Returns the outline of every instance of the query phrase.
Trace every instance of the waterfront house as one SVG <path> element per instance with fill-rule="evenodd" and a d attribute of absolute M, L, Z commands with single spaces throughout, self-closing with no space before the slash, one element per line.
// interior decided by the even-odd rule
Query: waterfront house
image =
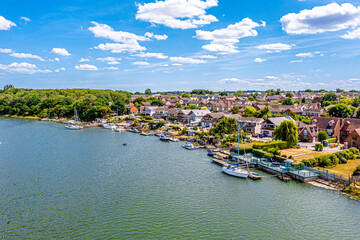
<path fill-rule="evenodd" d="M 153 115 L 158 107 L 159 106 L 149 106 L 151 107 L 146 107 L 145 110 L 145 115 L 148 116 L 153 116 Z"/>
<path fill-rule="evenodd" d="M 226 113 L 220 112 L 216 113 L 209 113 L 202 117 L 201 122 L 201 126 L 204 127 L 210 128 L 215 126 L 219 121 L 225 114 Z"/>
<path fill-rule="evenodd" d="M 190 110 L 192 111 L 188 114 L 189 118 L 189 122 L 195 125 L 201 124 L 200 123 L 202 118 L 207 114 L 212 113 L 208 110 Z"/>
<path fill-rule="evenodd" d="M 346 118 L 342 120 L 342 125 L 340 129 L 340 142 L 343 143 L 348 136 L 355 130 L 360 128 L 360 119 L 348 118 Z"/>
<path fill-rule="evenodd" d="M 356 129 L 354 129 L 348 136 L 345 140 L 344 143 L 346 142 L 349 148 L 350 147 L 354 147 L 358 149 L 360 149 L 360 128 Z"/>
<path fill-rule="evenodd" d="M 289 116 L 285 116 L 287 117 L 277 117 L 269 118 L 262 123 L 261 126 L 261 134 L 271 137 L 275 136 L 274 135 L 274 132 L 275 128 L 281 124 L 284 120 L 288 120 L 293 121 L 295 122 L 296 121 Z"/>
<path fill-rule="evenodd" d="M 167 107 L 157 107 L 155 110 L 155 111 L 152 116 L 157 119 L 164 118 L 166 118 L 168 109 Z"/>
<path fill-rule="evenodd" d="M 328 136 L 331 138 L 337 138 L 339 141 L 340 137 L 341 120 L 340 118 L 332 117 L 313 117 L 310 122 L 311 125 L 315 125 L 318 129 L 320 131 L 322 130 L 327 132 Z"/>
<path fill-rule="evenodd" d="M 129 104 L 130 105 L 125 105 L 125 107 L 128 115 L 129 114 L 133 114 L 138 113 L 139 110 L 138 109 L 135 105 Z"/>
<path fill-rule="evenodd" d="M 191 110 L 180 110 L 177 115 L 177 121 L 183 123 L 187 123 L 185 124 L 189 123 L 189 112 L 190 114 Z"/>
<path fill-rule="evenodd" d="M 315 125 L 307 125 L 303 123 L 298 126 L 299 130 L 298 129 L 299 134 L 298 134 L 300 141 L 307 142 L 313 142 L 313 143 L 317 141 L 318 139 L 318 134 L 319 130 L 317 126 Z"/>
<path fill-rule="evenodd" d="M 240 116 L 238 120 L 239 127 L 242 129 L 246 132 L 248 132 L 252 134 L 260 134 L 261 132 L 261 125 L 264 121 L 264 119 L 260 118 L 254 118 L 244 117 Z"/>
<path fill-rule="evenodd" d="M 169 109 L 167 112 L 167 119 L 173 121 L 177 121 L 178 119 L 178 113 L 181 111 L 177 109 Z"/>

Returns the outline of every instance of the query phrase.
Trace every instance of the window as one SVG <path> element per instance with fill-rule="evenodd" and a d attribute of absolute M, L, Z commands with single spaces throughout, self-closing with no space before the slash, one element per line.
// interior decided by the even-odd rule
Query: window
<path fill-rule="evenodd" d="M 305 128 L 304 132 L 304 135 L 307 135 L 307 130 Z"/>

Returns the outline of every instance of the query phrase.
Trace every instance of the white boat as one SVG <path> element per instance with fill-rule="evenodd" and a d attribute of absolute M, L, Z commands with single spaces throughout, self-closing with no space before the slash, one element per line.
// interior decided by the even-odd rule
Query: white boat
<path fill-rule="evenodd" d="M 160 140 L 163 141 L 169 141 L 170 139 L 166 134 L 162 134 L 160 137 Z"/>
<path fill-rule="evenodd" d="M 112 123 L 107 123 L 109 124 L 105 124 L 102 126 L 106 129 L 115 129 L 116 127 L 116 125 Z"/>
<path fill-rule="evenodd" d="M 72 124 L 74 125 L 69 125 L 65 126 L 67 129 L 72 130 L 80 130 L 84 128 L 84 126 L 79 124 Z"/>
<path fill-rule="evenodd" d="M 84 127 L 84 125 L 76 123 L 81 120 L 80 119 L 76 109 L 74 106 L 74 120 L 67 121 L 69 125 L 67 125 L 64 127 L 70 130 L 82 130 Z"/>
<path fill-rule="evenodd" d="M 235 165 L 231 165 L 231 164 L 226 167 L 222 167 L 222 171 L 227 174 L 233 176 L 241 178 L 247 178 L 249 174 L 249 172 Z"/>
<path fill-rule="evenodd" d="M 194 144 L 190 142 L 186 142 L 185 145 L 181 146 L 184 148 L 188 150 L 193 150 L 199 148 L 195 146 L 194 145 Z"/>
<path fill-rule="evenodd" d="M 179 139 L 175 138 L 170 138 L 170 141 L 175 142 L 179 142 Z"/>
<path fill-rule="evenodd" d="M 126 130 L 120 127 L 115 127 L 117 128 L 112 129 L 117 132 L 122 132 Z"/>

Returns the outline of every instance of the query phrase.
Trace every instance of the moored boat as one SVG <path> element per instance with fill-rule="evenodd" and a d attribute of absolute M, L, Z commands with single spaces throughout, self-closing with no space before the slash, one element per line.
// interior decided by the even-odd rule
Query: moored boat
<path fill-rule="evenodd" d="M 79 124 L 72 124 L 74 125 L 69 125 L 65 126 L 67 129 L 72 130 L 80 130 L 84 128 L 84 126 Z"/>
<path fill-rule="evenodd" d="M 185 145 L 181 146 L 184 148 L 188 150 L 193 150 L 199 148 L 197 147 L 192 143 L 190 142 L 186 142 Z"/>
<path fill-rule="evenodd" d="M 170 138 L 170 141 L 175 142 L 179 142 L 179 139 L 175 138 Z"/>
<path fill-rule="evenodd" d="M 162 134 L 160 137 L 160 140 L 163 141 L 169 141 L 170 139 L 166 134 Z"/>
<path fill-rule="evenodd" d="M 222 167 L 222 171 L 227 174 L 233 176 L 241 178 L 247 178 L 249 174 L 249 172 L 235 165 L 230 164 L 226 167 Z"/>

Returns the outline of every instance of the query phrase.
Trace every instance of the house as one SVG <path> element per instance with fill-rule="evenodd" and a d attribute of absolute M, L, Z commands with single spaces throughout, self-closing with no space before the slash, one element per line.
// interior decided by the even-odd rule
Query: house
<path fill-rule="evenodd" d="M 341 120 L 340 118 L 332 117 L 313 117 L 310 122 L 311 125 L 314 125 L 319 128 L 317 129 L 320 131 L 326 131 L 329 137 L 332 138 L 337 138 L 339 141 L 340 137 Z"/>
<path fill-rule="evenodd" d="M 149 106 L 151 107 L 146 107 L 145 110 L 145 116 L 153 116 L 153 115 L 158 107 L 159 106 Z"/>
<path fill-rule="evenodd" d="M 346 142 L 349 148 L 350 147 L 354 147 L 358 149 L 360 149 L 360 128 L 356 129 L 354 129 L 348 136 L 345 140 L 344 142 Z"/>
<path fill-rule="evenodd" d="M 277 117 L 269 118 L 262 123 L 261 126 L 261 134 L 271 137 L 275 136 L 274 135 L 274 132 L 275 128 L 281 124 L 284 120 L 288 120 L 293 121 L 295 122 L 296 121 L 289 116 L 285 116 L 287 117 Z"/>
<path fill-rule="evenodd" d="M 155 110 L 155 111 L 152 116 L 157 119 L 164 118 L 168 115 L 167 114 L 168 108 L 166 107 L 157 107 Z"/>
<path fill-rule="evenodd" d="M 167 119 L 171 120 L 172 121 L 177 121 L 178 119 L 178 113 L 181 111 L 177 109 L 169 109 L 167 112 Z"/>
<path fill-rule="evenodd" d="M 200 123 L 202 118 L 207 114 L 212 113 L 208 110 L 190 110 L 192 111 L 188 114 L 189 118 L 189 123 L 197 125 Z"/>
<path fill-rule="evenodd" d="M 201 126 L 204 127 L 208 127 L 210 128 L 214 126 L 219 122 L 220 118 L 222 118 L 225 114 L 223 112 L 220 112 L 216 113 L 209 113 L 202 117 L 201 122 Z"/>
<path fill-rule="evenodd" d="M 317 141 L 318 139 L 318 134 L 319 130 L 317 126 L 315 125 L 308 125 L 304 124 L 303 126 L 299 127 L 299 134 L 298 134 L 300 141 L 307 142 L 313 142 L 313 143 Z"/>
<path fill-rule="evenodd" d="M 125 107 L 128 115 L 129 114 L 133 114 L 138 113 L 138 109 L 135 105 L 129 104 L 130 105 L 125 105 Z"/>
<path fill-rule="evenodd" d="M 192 110 L 180 110 L 177 115 L 177 121 L 183 123 L 189 123 L 189 116 L 188 116 L 191 111 Z"/>
<path fill-rule="evenodd" d="M 360 119 L 348 118 L 344 119 L 343 119 L 341 128 L 340 129 L 340 142 L 343 143 L 348 136 L 356 129 L 359 129 L 360 127 Z"/>
<path fill-rule="evenodd" d="M 145 110 L 146 108 L 151 106 L 151 103 L 149 102 L 142 102 L 140 108 L 140 110 L 139 110 L 141 114 L 145 114 Z"/>
<path fill-rule="evenodd" d="M 261 124 L 265 121 L 261 118 L 256 118 L 240 117 L 238 120 L 239 127 L 245 131 L 253 134 L 260 134 L 261 132 Z"/>

